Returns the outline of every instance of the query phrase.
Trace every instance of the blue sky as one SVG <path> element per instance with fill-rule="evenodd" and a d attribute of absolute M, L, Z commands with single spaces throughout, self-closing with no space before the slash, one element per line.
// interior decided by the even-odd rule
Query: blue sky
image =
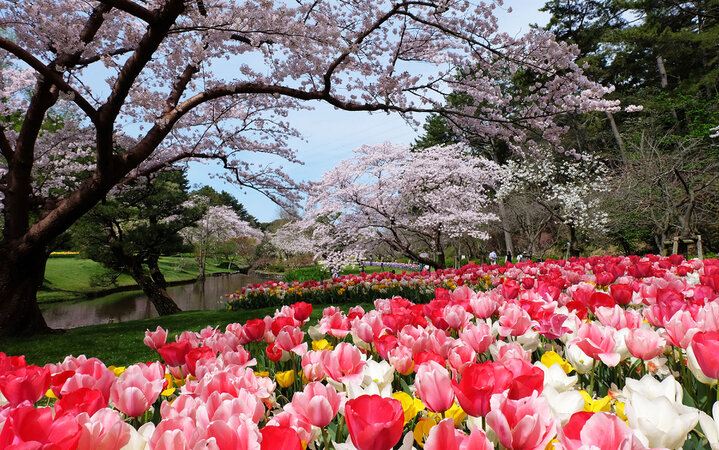
<path fill-rule="evenodd" d="M 317 103 L 313 111 L 299 111 L 291 115 L 289 119 L 293 126 L 301 132 L 304 140 L 295 140 L 294 144 L 299 160 L 304 161 L 304 165 L 291 164 L 284 160 L 270 155 L 261 155 L 262 163 L 272 163 L 283 168 L 294 180 L 316 180 L 340 161 L 351 156 L 353 149 L 365 144 L 371 145 L 387 141 L 395 143 L 411 144 L 422 131 L 421 126 L 417 129 L 403 121 L 402 117 L 380 113 L 371 114 L 336 110 L 329 105 Z M 219 180 L 207 178 L 212 169 L 202 164 L 193 164 L 190 169 L 188 176 L 191 183 L 202 185 L 209 184 L 218 190 L 224 190 L 234 195 L 247 208 L 248 212 L 263 222 L 271 221 L 279 217 L 279 208 L 271 201 L 261 194 Z M 546 15 L 536 10 L 544 4 L 544 0 L 505 0 L 503 9 L 497 9 L 497 15 L 503 31 L 513 34 L 522 34 L 528 30 L 530 23 L 544 24 L 549 19 Z M 512 13 L 506 14 L 507 7 L 512 7 Z M 423 117 L 417 115 L 417 120 L 423 122 Z"/>

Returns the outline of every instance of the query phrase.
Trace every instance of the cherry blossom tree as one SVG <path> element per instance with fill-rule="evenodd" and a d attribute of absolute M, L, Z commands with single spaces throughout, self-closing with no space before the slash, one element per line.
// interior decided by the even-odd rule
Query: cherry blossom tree
<path fill-rule="evenodd" d="M 519 196 L 540 207 L 567 227 L 570 254 L 574 256 L 577 252 L 577 232 L 604 232 L 609 216 L 601 208 L 601 197 L 610 191 L 611 183 L 608 168 L 595 156 L 580 154 L 569 156 L 560 154 L 550 149 L 546 148 L 540 151 L 532 158 L 511 161 L 502 167 L 501 176 L 502 182 L 497 192 L 497 198 L 501 200 Z M 540 234 L 536 233 L 534 238 L 539 239 Z M 508 202 L 511 206 L 517 202 Z"/>
<path fill-rule="evenodd" d="M 501 32 L 492 11 L 502 0 L 484 2 L 419 0 L 280 1 L 262 0 L 0 0 L 0 170 L 0 192 L 3 219 L 0 255 L 0 336 L 48 331 L 36 302 L 36 292 L 42 281 L 49 244 L 117 185 L 179 161 L 217 159 L 228 180 L 263 191 L 276 200 L 292 199 L 293 182 L 276 167 L 249 164 L 247 152 L 262 152 L 295 161 L 290 139 L 298 135 L 285 118 L 291 110 L 306 109 L 316 100 L 347 111 L 439 112 L 485 136 L 508 139 L 514 146 L 538 136 L 555 141 L 562 131 L 550 117 L 569 111 L 613 108 L 615 103 L 602 99 L 608 90 L 589 81 L 574 61 L 577 49 L 555 41 L 551 34 L 537 29 L 518 39 Z M 518 73 L 537 81 L 525 97 L 503 91 L 506 79 Z M 465 93 L 475 101 L 455 108 L 442 104 L 445 93 Z M 48 127 L 56 111 L 66 112 L 61 120 Z M 477 75 L 457 78 L 458 71 Z"/>
<path fill-rule="evenodd" d="M 229 206 L 210 206 L 205 214 L 194 226 L 183 229 L 181 233 L 185 240 L 195 248 L 196 259 L 199 265 L 199 277 L 204 279 L 207 259 L 219 246 L 237 238 L 247 238 L 259 242 L 263 239 L 264 235 L 261 231 L 253 227 L 247 222 L 241 219 L 235 211 Z"/>
<path fill-rule="evenodd" d="M 341 162 L 333 169 L 324 174 L 321 180 L 312 186 L 302 220 L 290 223 L 273 242 L 285 250 L 311 251 L 323 265 L 335 268 L 354 263 L 377 253 L 381 247 L 388 247 L 394 252 L 435 268 L 444 268 L 444 250 L 450 238 L 469 236 L 481 239 L 489 239 L 485 225 L 497 217 L 487 211 L 490 202 L 486 189 L 494 183 L 499 166 L 484 158 L 473 156 L 466 146 L 459 144 L 412 151 L 407 146 L 386 144 L 374 146 L 364 146 L 356 150 L 354 157 Z M 285 239 L 289 235 L 305 237 L 301 239 Z"/>

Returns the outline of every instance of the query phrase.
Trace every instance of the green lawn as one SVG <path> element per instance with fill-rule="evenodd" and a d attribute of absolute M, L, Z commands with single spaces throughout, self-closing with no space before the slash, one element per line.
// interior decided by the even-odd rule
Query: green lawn
<path fill-rule="evenodd" d="M 38 293 L 38 302 L 45 302 L 68 300 L 75 300 L 97 295 L 109 289 L 137 286 L 132 278 L 127 275 L 120 275 L 115 284 L 99 283 L 105 275 L 111 273 L 98 263 L 88 259 L 62 257 L 48 259 L 43 287 Z M 170 256 L 160 258 L 159 266 L 168 282 L 192 281 L 198 277 L 198 265 L 192 256 Z M 225 264 L 219 265 L 220 261 L 212 260 L 207 263 L 206 271 L 208 275 L 219 272 L 227 272 Z"/>
<path fill-rule="evenodd" d="M 143 345 L 144 334 L 147 329 L 155 330 L 158 325 L 168 330 L 168 341 L 174 341 L 174 337 L 187 330 L 198 331 L 208 326 L 218 327 L 223 331 L 228 323 L 243 323 L 249 319 L 260 318 L 274 314 L 276 308 L 263 308 L 253 310 L 237 311 L 189 311 L 169 316 L 117 323 L 74 328 L 62 334 L 42 335 L 20 338 L 0 338 L 0 350 L 8 355 L 24 355 L 29 364 L 41 365 L 60 362 L 68 355 L 78 356 L 83 354 L 89 357 L 97 357 L 107 365 L 124 366 L 138 362 L 154 361 L 159 359 L 157 352 Z M 316 323 L 322 313 L 324 305 L 314 308 L 310 323 Z M 373 308 L 372 303 L 361 304 L 366 311 Z M 340 307 L 346 312 L 350 305 L 344 305 Z"/>

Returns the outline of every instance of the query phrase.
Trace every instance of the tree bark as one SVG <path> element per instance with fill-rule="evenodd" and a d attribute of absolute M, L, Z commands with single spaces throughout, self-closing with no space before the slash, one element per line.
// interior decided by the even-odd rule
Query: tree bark
<path fill-rule="evenodd" d="M 164 288 L 161 288 L 145 271 L 140 264 L 134 264 L 128 268 L 131 277 L 135 280 L 152 303 L 160 316 L 171 315 L 182 311 L 177 305 Z"/>
<path fill-rule="evenodd" d="M 17 257 L 15 252 L 5 249 L 0 249 L 0 290 L 3 294 L 0 304 L 0 336 L 23 336 L 37 334 L 49 333 L 53 331 L 45 322 L 36 300 L 36 293 L 43 280 L 47 256 L 44 251 L 36 251 L 21 257 Z"/>
<path fill-rule="evenodd" d="M 152 279 L 160 289 L 166 290 L 168 285 L 166 280 L 160 269 L 158 264 L 159 256 L 157 255 L 153 255 L 147 258 L 147 265 Z"/>

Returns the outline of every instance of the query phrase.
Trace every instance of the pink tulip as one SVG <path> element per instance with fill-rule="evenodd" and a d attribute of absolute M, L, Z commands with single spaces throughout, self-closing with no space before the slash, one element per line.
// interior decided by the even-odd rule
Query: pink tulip
<path fill-rule="evenodd" d="M 544 449 L 555 435 L 558 422 L 553 416 L 546 399 L 534 393 L 530 396 L 517 400 L 508 399 L 502 394 L 494 394 L 490 400 L 491 410 L 486 416 L 487 424 L 496 432 L 499 442 L 508 449 Z"/>
<path fill-rule="evenodd" d="M 596 413 L 580 411 L 572 415 L 569 421 L 559 432 L 558 439 L 564 450 L 578 450 L 586 448 L 595 448 L 599 450 L 614 450 L 618 449 L 637 450 L 642 450 L 646 448 L 627 425 L 615 415 L 604 412 L 596 412 Z"/>
<path fill-rule="evenodd" d="M 491 317 L 497 309 L 500 304 L 488 294 L 484 293 L 477 293 L 477 296 L 471 299 L 470 300 L 470 305 L 475 316 L 480 319 L 485 319 Z"/>
<path fill-rule="evenodd" d="M 390 450 L 398 443 L 402 435 L 404 420 L 404 413 L 400 401 L 392 398 L 385 398 L 374 395 L 363 395 L 355 399 L 347 401 L 345 408 L 345 417 L 348 430 L 353 444 L 359 450 Z"/>
<path fill-rule="evenodd" d="M 263 438 L 256 424 L 252 422 L 249 418 L 243 415 L 234 415 L 224 420 L 220 420 L 212 421 L 206 428 L 205 434 L 207 441 L 214 440 L 217 450 L 261 450 L 260 440 Z"/>
<path fill-rule="evenodd" d="M 348 318 L 340 310 L 331 315 L 322 317 L 318 324 L 319 328 L 322 333 L 328 334 L 339 339 L 343 338 L 350 332 L 350 324 Z"/>
<path fill-rule="evenodd" d="M 154 332 L 153 332 L 148 329 L 145 333 L 145 337 L 143 341 L 145 345 L 154 350 L 156 350 L 166 343 L 167 335 L 167 330 L 164 330 L 162 327 L 158 326 Z"/>
<path fill-rule="evenodd" d="M 310 382 L 315 381 L 320 381 L 326 376 L 322 364 L 322 351 L 309 351 L 302 356 L 301 366 L 305 376 Z"/>
<path fill-rule="evenodd" d="M 615 346 L 614 331 L 612 328 L 601 328 L 593 323 L 585 323 L 577 330 L 577 337 L 574 342 L 586 355 L 594 359 L 599 359 L 610 367 L 616 366 L 620 360 L 620 355 L 614 351 Z"/>
<path fill-rule="evenodd" d="M 175 418 L 163 419 L 156 427 L 149 441 L 149 448 L 156 450 L 172 450 L 192 448 L 198 439 L 196 432 L 197 429 L 195 421 L 189 417 L 177 417 Z"/>
<path fill-rule="evenodd" d="M 463 306 L 459 304 L 455 304 L 453 305 L 448 305 L 444 308 L 443 313 L 444 318 L 448 325 L 450 329 L 459 330 L 463 328 L 469 321 L 470 317 Z"/>
<path fill-rule="evenodd" d="M 699 331 L 698 325 L 691 315 L 689 311 L 685 311 L 679 310 L 670 319 L 664 322 L 665 336 L 671 343 L 673 345 L 686 349 L 690 344 L 695 333 Z"/>
<path fill-rule="evenodd" d="M 285 409 L 300 415 L 313 425 L 319 427 L 324 427 L 328 425 L 336 415 L 342 405 L 345 395 L 344 393 L 338 393 L 333 386 L 326 386 L 319 382 L 313 382 L 308 384 L 302 392 L 296 392 L 293 397 L 291 404 L 287 405 Z"/>
<path fill-rule="evenodd" d="M 513 336 L 519 336 L 525 333 L 532 324 L 531 317 L 517 304 L 506 303 L 500 308 L 499 329 L 499 333 L 502 337 Z"/>
<path fill-rule="evenodd" d="M 460 341 L 455 341 L 455 345 L 449 350 L 448 358 L 447 360 L 454 371 L 461 375 L 466 367 L 468 365 L 476 361 L 477 355 L 475 351 L 468 345 Z"/>
<path fill-rule="evenodd" d="M 465 343 L 469 345 L 476 353 L 480 354 L 486 351 L 494 340 L 489 327 L 486 323 L 480 323 L 476 325 L 469 323 L 471 324 L 466 325 L 460 334 L 459 338 Z"/>
<path fill-rule="evenodd" d="M 150 408 L 161 392 L 164 384 L 164 379 L 147 380 L 140 367 L 135 365 L 126 369 L 121 378 L 113 386 L 110 393 L 110 398 L 114 405 L 122 412 L 131 417 L 138 417 Z"/>
<path fill-rule="evenodd" d="M 452 382 L 449 373 L 446 368 L 435 361 L 431 360 L 418 365 L 415 380 L 415 385 L 418 396 L 430 411 L 440 413 L 445 411 L 453 405 L 455 396 L 452 387 Z"/>
<path fill-rule="evenodd" d="M 430 432 L 424 444 L 424 450 L 490 450 L 494 448 L 490 441 L 487 438 L 485 433 L 478 428 L 474 428 L 470 435 L 466 435 L 459 430 L 455 429 L 453 419 L 449 418 L 443 420 L 437 425 L 431 428 Z"/>
<path fill-rule="evenodd" d="M 276 337 L 274 344 L 277 348 L 287 352 L 292 352 L 300 356 L 307 352 L 308 347 L 307 343 L 303 342 L 305 334 L 300 328 L 287 326 L 280 330 Z"/>
<path fill-rule="evenodd" d="M 628 350 L 633 356 L 644 360 L 650 360 L 663 353 L 666 344 L 665 340 L 661 338 L 655 330 L 644 328 L 631 329 L 625 338 L 625 342 Z"/>
<path fill-rule="evenodd" d="M 389 362 L 397 372 L 403 375 L 407 375 L 414 370 L 414 361 L 412 353 L 410 349 L 401 345 L 399 345 L 390 351 L 388 358 Z"/>
<path fill-rule="evenodd" d="M 125 446 L 130 440 L 131 436 L 130 425 L 124 422 L 118 412 L 108 408 L 103 408 L 90 415 L 87 413 L 82 413 L 77 416 L 77 420 L 82 428 L 80 440 L 79 439 L 77 450 L 118 450 Z"/>
<path fill-rule="evenodd" d="M 343 342 L 338 344 L 334 350 L 322 352 L 322 363 L 324 371 L 329 377 L 338 382 L 360 383 L 363 378 L 363 371 L 366 364 L 364 356 L 358 348 L 348 343 Z"/>
<path fill-rule="evenodd" d="M 62 397 L 78 389 L 83 388 L 96 389 L 102 392 L 106 403 L 109 402 L 111 388 L 116 381 L 116 377 L 114 373 L 105 366 L 101 361 L 96 358 L 92 358 L 81 361 L 76 367 L 74 373 L 63 382 L 59 391 Z"/>
<path fill-rule="evenodd" d="M 692 337 L 691 347 L 698 364 L 705 376 L 712 379 L 719 379 L 719 332 L 715 331 L 708 331 L 706 332 L 698 332 Z"/>

